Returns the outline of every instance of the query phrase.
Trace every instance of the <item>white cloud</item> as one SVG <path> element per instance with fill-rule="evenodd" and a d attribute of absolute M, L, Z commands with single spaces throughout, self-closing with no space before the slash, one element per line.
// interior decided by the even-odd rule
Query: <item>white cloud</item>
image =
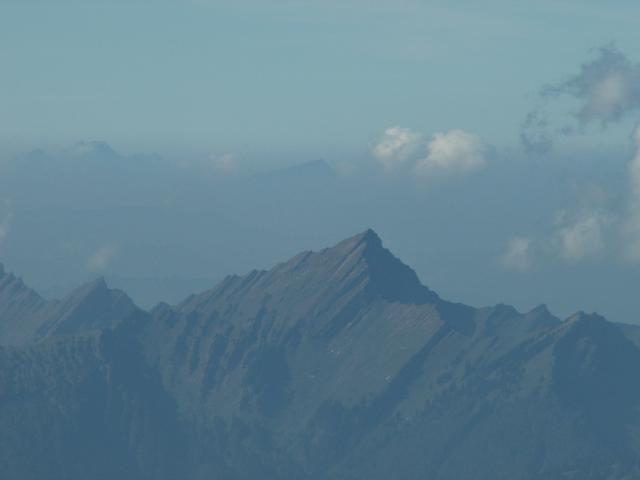
<path fill-rule="evenodd" d="M 458 130 L 452 130 L 446 133 L 436 133 L 428 145 L 428 156 L 416 163 L 416 173 L 423 175 L 428 175 L 439 172 L 448 173 L 465 173 L 484 168 L 487 162 L 485 157 L 486 147 L 482 140 L 478 135 Z"/>
<path fill-rule="evenodd" d="M 99 272 L 105 270 L 118 252 L 115 246 L 110 244 L 105 244 L 99 248 L 91 255 L 87 261 L 87 268 L 94 272 Z"/>
<path fill-rule="evenodd" d="M 508 243 L 506 251 L 501 257 L 501 263 L 505 269 L 523 272 L 528 270 L 531 268 L 533 259 L 532 250 L 532 239 L 525 237 L 513 237 Z"/>
<path fill-rule="evenodd" d="M 238 169 L 238 163 L 237 159 L 232 153 L 226 153 L 221 155 L 213 155 L 209 157 L 210 163 L 213 167 L 216 172 L 227 175 L 237 173 Z"/>
<path fill-rule="evenodd" d="M 382 165 L 387 170 L 392 170 L 410 159 L 422 142 L 422 135 L 409 129 L 396 126 L 386 129 L 381 139 L 372 149 L 372 154 Z"/>
<path fill-rule="evenodd" d="M 576 218 L 569 218 L 566 212 L 561 212 L 558 216 L 556 223 L 558 227 L 556 234 L 556 243 L 561 257 L 570 260 L 579 260 L 595 256 L 601 253 L 605 250 L 606 242 L 606 232 L 607 228 L 613 221 L 609 215 L 602 211 L 590 211 L 582 214 Z"/>

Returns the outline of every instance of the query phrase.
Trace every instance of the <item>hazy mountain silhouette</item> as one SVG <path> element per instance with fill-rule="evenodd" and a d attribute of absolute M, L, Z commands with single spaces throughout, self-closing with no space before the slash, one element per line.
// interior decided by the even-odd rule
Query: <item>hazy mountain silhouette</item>
<path fill-rule="evenodd" d="M 631 479 L 640 477 L 640 389 L 635 375 L 640 366 L 639 327 L 611 323 L 594 314 L 579 313 L 563 322 L 541 305 L 525 315 L 506 305 L 478 309 L 445 301 L 421 283 L 414 272 L 385 249 L 371 229 L 323 251 L 302 253 L 270 270 L 228 277 L 212 289 L 189 297 L 177 305 L 160 304 L 148 313 L 135 307 L 124 293 L 109 289 L 101 280 L 85 286 L 61 301 L 47 302 L 3 270 L 0 279 L 0 337 L 5 344 L 22 344 L 0 348 L 0 468 L 9 478 L 290 479 L 612 479 Z"/>

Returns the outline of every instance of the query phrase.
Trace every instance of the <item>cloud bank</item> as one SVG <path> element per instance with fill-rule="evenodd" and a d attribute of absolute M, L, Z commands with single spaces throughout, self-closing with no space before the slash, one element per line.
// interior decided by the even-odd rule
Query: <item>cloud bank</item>
<path fill-rule="evenodd" d="M 486 167 L 486 145 L 478 135 L 457 129 L 436 133 L 425 143 L 423 135 L 410 129 L 398 127 L 392 127 L 387 129 L 381 139 L 371 150 L 372 154 L 387 172 L 396 170 L 402 166 L 408 166 L 413 173 L 420 177 L 428 177 L 435 174 L 461 174 L 470 172 Z"/>

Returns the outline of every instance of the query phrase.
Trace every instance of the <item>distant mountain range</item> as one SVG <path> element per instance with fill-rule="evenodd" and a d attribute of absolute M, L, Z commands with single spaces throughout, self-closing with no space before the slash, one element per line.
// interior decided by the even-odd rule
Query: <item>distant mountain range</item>
<path fill-rule="evenodd" d="M 370 230 L 322 251 L 302 253 L 269 270 L 228 277 L 211 290 L 190 296 L 177 305 L 160 304 L 148 312 L 137 307 L 123 291 L 110 289 L 102 279 L 81 287 L 60 301 L 46 301 L 16 277 L 0 268 L 0 437 L 0 477 L 10 479 L 217 479 L 232 480 L 297 479 L 564 480 L 640 479 L 640 327 L 612 323 L 595 314 L 578 313 L 563 322 L 542 306 L 524 314 L 505 304 L 481 309 L 446 301 L 421 283 L 414 272 L 384 248 L 379 237 Z"/>

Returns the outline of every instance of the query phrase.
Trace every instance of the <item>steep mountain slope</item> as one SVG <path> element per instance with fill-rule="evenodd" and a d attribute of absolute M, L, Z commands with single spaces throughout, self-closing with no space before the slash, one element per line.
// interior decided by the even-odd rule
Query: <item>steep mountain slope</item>
<path fill-rule="evenodd" d="M 103 479 L 182 478 L 175 467 L 182 464 L 182 451 L 173 401 L 163 390 L 154 373 L 145 365 L 130 338 L 106 332 L 101 334 L 60 339 L 51 338 L 36 345 L 20 348 L 0 348 L 0 477 L 16 479 L 87 478 Z"/>
<path fill-rule="evenodd" d="M 99 278 L 76 289 L 56 304 L 47 315 L 47 320 L 36 333 L 37 338 L 41 338 L 50 335 L 69 335 L 94 331 L 113 326 L 137 311 L 137 308 L 133 302 L 124 292 L 108 288 L 103 278 Z"/>
<path fill-rule="evenodd" d="M 10 273 L 6 272 L 0 264 L 0 345 L 18 345 L 40 340 L 51 335 L 69 335 L 85 333 L 115 325 L 123 319 L 137 311 L 137 308 L 128 296 L 119 290 L 109 289 L 102 278 L 81 286 L 61 300 L 47 301 L 23 283 L 21 279 Z"/>
<path fill-rule="evenodd" d="M 21 279 L 12 274 L 5 271 L 4 267 L 0 263 L 0 344 L 15 344 L 22 343 L 32 336 L 39 327 L 42 321 L 42 313 L 48 306 L 47 302 L 34 291 L 26 286 Z"/>
<path fill-rule="evenodd" d="M 385 249 L 375 232 L 367 231 L 320 252 L 305 252 L 269 270 L 229 277 L 213 289 L 190 297 L 177 306 L 161 304 L 151 312 L 129 311 L 128 301 L 98 284 L 88 288 L 92 317 L 79 301 L 69 301 L 77 315 L 57 315 L 55 322 L 47 324 L 48 338 L 34 345 L 0 350 L 0 452 L 0 465 L 22 478 L 45 478 L 41 472 L 54 471 L 65 479 L 104 475 L 122 478 L 249 479 L 523 479 L 631 479 L 640 477 L 640 390 L 635 379 L 640 362 L 636 327 L 611 324 L 599 316 L 580 313 L 562 323 L 541 306 L 524 315 L 506 305 L 477 309 L 445 301 L 421 284 L 414 272 Z M 33 436 L 59 446 L 55 456 L 36 440 L 32 449 L 23 448 Z M 72 458 L 81 444 L 87 463 Z M 81 331 L 94 331 L 90 336 L 58 336 Z"/>

